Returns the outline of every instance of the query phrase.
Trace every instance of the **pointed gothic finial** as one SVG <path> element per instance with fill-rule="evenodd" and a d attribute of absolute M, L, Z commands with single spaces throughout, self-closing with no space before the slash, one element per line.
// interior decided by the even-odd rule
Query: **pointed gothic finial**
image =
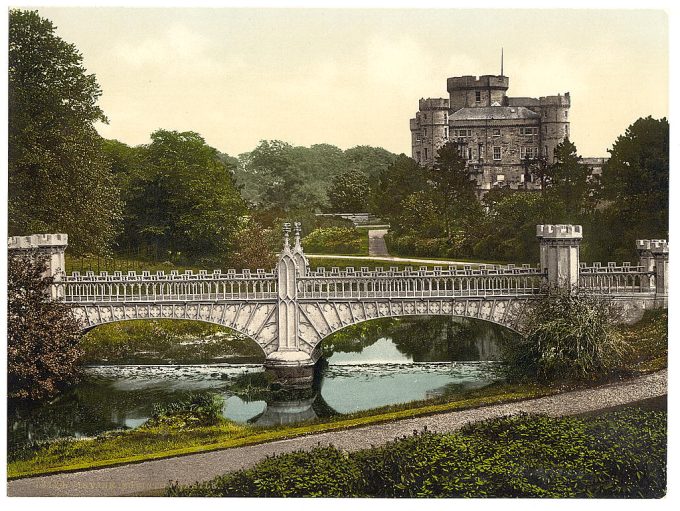
<path fill-rule="evenodd" d="M 294 222 L 294 239 L 295 247 L 300 247 L 301 226 L 300 222 Z"/>
<path fill-rule="evenodd" d="M 289 237 L 291 230 L 291 224 L 287 222 L 283 224 L 284 242 L 284 248 L 290 246 L 289 243 Z"/>

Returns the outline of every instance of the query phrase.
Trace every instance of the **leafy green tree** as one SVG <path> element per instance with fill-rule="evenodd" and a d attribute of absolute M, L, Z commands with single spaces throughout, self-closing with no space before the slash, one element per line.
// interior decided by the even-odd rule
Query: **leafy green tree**
<path fill-rule="evenodd" d="M 460 154 L 458 146 L 454 143 L 448 142 L 439 149 L 431 174 L 435 196 L 438 200 L 439 208 L 444 221 L 446 238 L 452 238 L 453 230 L 461 229 L 465 231 L 479 216 L 481 212 L 480 204 L 476 196 L 476 184 L 470 178 L 466 163 Z"/>
<path fill-rule="evenodd" d="M 388 168 L 380 170 L 376 187 L 372 191 L 372 212 L 384 219 L 392 222 L 403 212 L 403 201 L 412 194 L 428 188 L 426 170 L 411 158 L 401 153 Z"/>
<path fill-rule="evenodd" d="M 363 212 L 367 211 L 370 191 L 368 177 L 362 172 L 355 170 L 350 170 L 334 178 L 328 191 L 328 196 L 330 204 L 330 211 L 335 212 Z"/>
<path fill-rule="evenodd" d="M 206 144 L 203 138 L 195 132 L 183 132 L 158 130 L 151 135 L 152 143 L 140 149 L 143 171 L 134 176 L 126 215 L 130 220 L 128 236 L 139 244 L 153 245 L 180 259 L 209 264 L 228 265 L 240 224 L 239 220 L 246 212 L 245 203 L 237 191 L 231 172 L 220 159 L 217 151 Z"/>
<path fill-rule="evenodd" d="M 378 180 L 380 174 L 392 165 L 398 156 L 380 147 L 364 146 L 357 146 L 344 151 L 345 164 L 348 169 L 358 171 L 369 177 L 369 182 L 374 183 Z"/>
<path fill-rule="evenodd" d="M 46 258 L 34 253 L 19 255 L 10 253 L 8 260 L 7 314 L 8 370 L 8 397 L 38 400 L 53 396 L 64 386 L 76 380 L 78 376 L 77 362 L 81 353 L 78 345 L 81 335 L 79 325 L 67 305 L 49 300 L 52 278 L 42 277 L 46 267 Z"/>
<path fill-rule="evenodd" d="M 268 271 L 276 266 L 277 259 L 276 255 L 281 249 L 281 240 L 280 231 L 266 228 L 249 217 L 243 224 L 236 234 L 234 243 L 235 249 L 230 259 L 231 265 L 238 269 L 256 269 L 260 268 Z"/>
<path fill-rule="evenodd" d="M 539 254 L 536 236 L 536 224 L 560 224 L 564 214 L 564 206 L 559 199 L 536 192 L 499 191 L 500 193 L 489 193 L 485 199 L 485 203 L 490 210 L 476 231 L 477 241 L 474 248 L 474 254 L 480 257 L 516 262 L 537 262 Z"/>
<path fill-rule="evenodd" d="M 86 74 L 81 55 L 75 47 L 55 35 L 55 28 L 50 21 L 40 17 L 37 12 L 12 9 L 9 18 L 8 137 L 8 203 L 9 235 L 23 235 L 35 232 L 65 232 L 69 234 L 70 250 L 74 253 L 103 253 L 107 251 L 117 232 L 121 206 L 117 188 L 102 147 L 102 140 L 94 128 L 95 122 L 106 122 L 106 117 L 97 104 L 101 91 L 93 74 Z"/>
<path fill-rule="evenodd" d="M 548 166 L 547 170 L 549 194 L 559 199 L 565 206 L 567 215 L 564 222 L 575 223 L 580 215 L 587 209 L 587 205 L 591 203 L 592 189 L 589 178 L 591 172 L 589 167 L 581 162 L 581 158 L 577 153 L 576 146 L 567 138 L 556 147 L 554 163 Z"/>
<path fill-rule="evenodd" d="M 668 238 L 669 172 L 669 125 L 666 119 L 655 119 L 647 117 L 639 119 L 627 128 L 625 134 L 618 137 L 610 151 L 611 157 L 603 168 L 602 183 L 603 210 L 600 224 L 595 227 L 601 241 L 600 256 L 604 259 L 610 258 L 619 260 L 634 257 L 635 238 Z"/>

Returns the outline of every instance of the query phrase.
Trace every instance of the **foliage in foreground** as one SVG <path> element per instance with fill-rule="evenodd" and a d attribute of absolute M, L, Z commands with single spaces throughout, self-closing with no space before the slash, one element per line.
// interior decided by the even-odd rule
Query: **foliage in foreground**
<path fill-rule="evenodd" d="M 507 376 L 511 380 L 528 378 L 546 381 L 564 379 L 588 379 L 605 375 L 612 370 L 621 366 L 628 347 L 617 330 L 616 323 L 620 312 L 610 300 L 586 294 L 575 294 L 568 291 L 550 290 L 546 297 L 536 300 L 528 310 L 524 319 L 529 328 L 524 336 L 508 338 L 502 347 Z"/>
<path fill-rule="evenodd" d="M 224 400 L 219 394 L 211 393 L 188 394 L 184 399 L 165 405 L 154 404 L 153 414 L 142 427 L 148 429 L 164 425 L 177 428 L 208 426 L 216 425 L 224 420 L 222 413 L 224 405 Z"/>
<path fill-rule="evenodd" d="M 81 353 L 78 343 L 80 339 L 80 326 L 66 305 L 49 300 L 52 278 L 42 278 L 46 263 L 45 258 L 33 253 L 21 255 L 10 254 L 8 258 L 8 314 L 7 318 L 8 348 L 8 397 L 38 400 L 53 396 L 65 385 L 76 380 L 78 375 L 77 361 Z"/>
<path fill-rule="evenodd" d="M 660 498 L 666 493 L 666 413 L 629 408 L 623 411 L 606 413 L 596 417 L 562 418 L 520 415 L 491 420 L 467 426 L 458 433 L 444 435 L 424 432 L 392 442 L 381 447 L 350 453 L 331 447 L 320 447 L 308 452 L 301 451 L 268 458 L 252 468 L 223 475 L 208 482 L 187 486 L 171 485 L 167 490 L 168 496 L 333 497 L 624 497 Z"/>

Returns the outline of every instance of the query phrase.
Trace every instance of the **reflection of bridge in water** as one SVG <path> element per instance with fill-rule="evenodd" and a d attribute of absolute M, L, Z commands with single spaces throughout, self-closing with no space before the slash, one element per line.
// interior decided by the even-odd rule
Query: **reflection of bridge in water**
<path fill-rule="evenodd" d="M 17 251 L 36 249 L 49 255 L 48 274 L 55 278 L 51 297 L 71 305 L 84 330 L 111 322 L 139 319 L 173 319 L 196 320 L 219 324 L 251 337 L 266 354 L 266 366 L 276 371 L 283 382 L 309 382 L 324 338 L 345 327 L 378 318 L 406 316 L 450 315 L 490 321 L 520 332 L 524 327 L 522 319 L 526 304 L 545 294 L 547 286 L 566 287 L 613 298 L 628 309 L 628 317 L 637 317 L 642 309 L 667 306 L 667 279 L 668 247 L 665 240 L 638 240 L 639 265 L 629 263 L 587 266 L 579 261 L 579 247 L 582 236 L 581 225 L 539 225 L 536 232 L 540 242 L 540 263 L 537 267 L 508 265 L 468 265 L 413 269 L 353 268 L 311 271 L 300 243 L 300 226 L 295 223 L 294 244 L 289 243 L 290 225 L 284 226 L 284 246 L 275 269 L 237 272 L 233 270 L 206 272 L 112 272 L 63 274 L 67 235 L 53 234 L 9 238 L 9 249 Z"/>

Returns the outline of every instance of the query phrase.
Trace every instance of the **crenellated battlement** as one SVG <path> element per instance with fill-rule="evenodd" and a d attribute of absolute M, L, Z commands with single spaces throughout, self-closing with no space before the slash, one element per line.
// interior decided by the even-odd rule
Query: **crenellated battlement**
<path fill-rule="evenodd" d="M 669 249 L 668 248 L 668 244 L 666 240 L 650 240 L 650 249 L 653 254 L 657 254 L 668 253 Z"/>
<path fill-rule="evenodd" d="M 419 101 L 419 111 L 440 110 L 448 110 L 450 106 L 450 100 L 447 98 L 429 98 L 425 99 L 421 98 Z"/>
<path fill-rule="evenodd" d="M 467 76 L 451 77 L 447 79 L 447 91 L 450 92 L 458 90 L 489 88 L 507 90 L 509 86 L 509 77 L 505 76 L 491 75 L 483 75 L 479 76 L 465 75 Z"/>
<path fill-rule="evenodd" d="M 570 93 L 566 92 L 564 95 L 558 94 L 559 95 L 543 96 L 539 98 L 539 105 L 543 107 L 570 107 Z"/>
<path fill-rule="evenodd" d="M 582 225 L 570 225 L 560 224 L 554 225 L 546 224 L 542 224 L 536 226 L 536 235 L 538 238 L 557 239 L 582 239 Z"/>
<path fill-rule="evenodd" d="M 13 236 L 8 238 L 8 250 L 25 250 L 55 247 L 66 247 L 68 244 L 68 234 L 57 233 L 55 234 L 35 234 L 28 236 Z"/>

